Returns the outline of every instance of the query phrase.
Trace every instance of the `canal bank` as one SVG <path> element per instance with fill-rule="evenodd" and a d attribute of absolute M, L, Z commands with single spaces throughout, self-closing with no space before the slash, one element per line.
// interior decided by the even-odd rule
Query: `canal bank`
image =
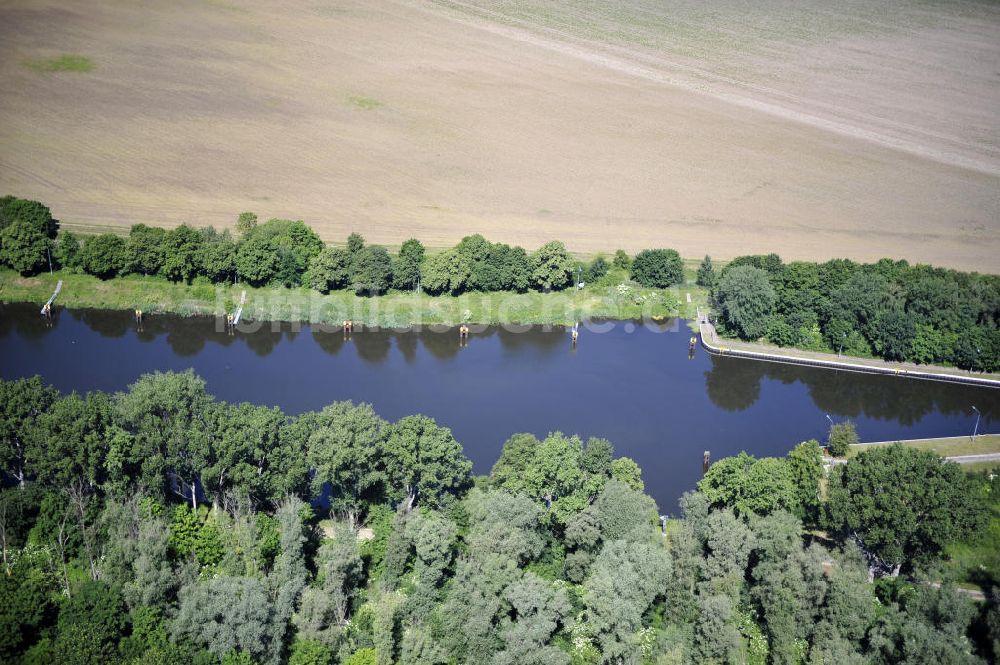
<path fill-rule="evenodd" d="M 25 278 L 12 271 L 0 269 L 0 302 L 44 304 L 60 280 L 65 283 L 53 306 L 80 309 L 87 308 L 133 312 L 138 309 L 149 315 L 210 316 L 223 317 L 234 312 L 244 290 L 246 294 L 245 318 L 256 321 L 304 322 L 329 325 L 349 319 L 362 326 L 396 328 L 437 325 L 569 325 L 586 320 L 655 320 L 677 315 L 694 319 L 695 308 L 705 297 L 702 288 L 658 289 L 631 285 L 623 289 L 616 285 L 589 285 L 583 289 L 568 289 L 551 292 L 468 292 L 457 296 L 395 291 L 372 297 L 355 295 L 352 291 L 333 291 L 325 295 L 309 288 L 256 287 L 196 281 L 190 284 L 171 282 L 164 278 L 135 275 L 104 280 L 92 276 L 58 271 Z M 688 290 L 697 296 L 690 304 L 685 296 Z"/>
<path fill-rule="evenodd" d="M 977 433 L 975 437 L 971 435 L 964 436 L 895 440 L 859 443 L 850 445 L 847 456 L 848 459 L 855 457 L 865 450 L 899 443 L 906 446 L 922 450 L 932 451 L 941 456 L 963 463 L 969 464 L 987 461 L 1000 460 L 1000 434 Z"/>
<path fill-rule="evenodd" d="M 939 366 L 926 366 L 900 362 L 893 362 L 875 358 L 853 358 L 846 360 L 837 355 L 751 343 L 719 337 L 708 317 L 699 311 L 697 315 L 697 323 L 701 344 L 705 350 L 714 355 L 734 357 L 770 362 L 831 369 L 850 372 L 891 376 L 907 379 L 930 380 L 979 386 L 987 388 L 1000 388 L 1000 374 L 976 374 L 956 368 Z"/>

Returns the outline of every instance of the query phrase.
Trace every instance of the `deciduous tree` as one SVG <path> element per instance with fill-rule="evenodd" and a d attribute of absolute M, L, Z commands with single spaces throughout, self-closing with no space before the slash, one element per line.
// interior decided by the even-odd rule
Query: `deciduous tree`
<path fill-rule="evenodd" d="M 765 334 L 769 318 L 774 311 L 776 295 L 765 271 L 759 268 L 744 265 L 724 270 L 715 287 L 714 296 L 720 308 L 726 326 L 745 339 L 757 339 Z"/>
<path fill-rule="evenodd" d="M 425 252 L 424 246 L 419 240 L 411 238 L 402 243 L 399 254 L 393 264 L 392 270 L 394 287 L 401 289 L 414 289 L 418 282 Z"/>
<path fill-rule="evenodd" d="M 23 275 L 30 275 L 44 268 L 47 264 L 52 244 L 47 236 L 27 222 L 21 221 L 16 221 L 0 229 L 0 262 L 5 263 Z"/>
<path fill-rule="evenodd" d="M 29 379 L 18 379 L 7 381 L 0 381 L 0 467 L 23 487 L 25 483 L 29 448 L 39 435 L 37 428 L 39 419 L 57 399 L 59 393 L 53 388 L 45 385 L 38 375 Z"/>
<path fill-rule="evenodd" d="M 666 288 L 683 282 L 683 263 L 678 253 L 671 249 L 656 249 L 654 250 L 645 250 L 637 254 L 631 265 L 631 278 L 643 286 L 659 288 Z"/>
<path fill-rule="evenodd" d="M 800 495 L 792 469 L 784 458 L 763 458 L 758 460 L 742 451 L 738 456 L 723 459 L 713 464 L 698 485 L 699 490 L 709 499 L 713 506 L 731 508 L 738 516 L 764 515 L 775 510 L 783 509 L 795 513 L 801 510 L 799 499 Z"/>
<path fill-rule="evenodd" d="M 355 407 L 347 401 L 326 407 L 319 415 L 321 424 L 310 436 L 308 442 L 308 462 L 315 471 L 312 480 L 313 495 L 321 494 L 326 483 L 331 485 L 331 507 L 345 515 L 352 526 L 357 523 L 367 498 L 374 498 L 382 491 L 385 475 L 378 462 L 378 456 L 386 437 L 386 423 L 376 415 L 370 405 L 362 404 Z"/>
<path fill-rule="evenodd" d="M 272 612 L 268 596 L 260 580 L 244 577 L 214 577 L 181 588 L 177 614 L 171 625 L 172 634 L 176 640 L 188 640 L 210 651 L 220 659 L 233 650 L 244 651 L 259 661 L 268 661 L 278 647 L 273 643 Z"/>
<path fill-rule="evenodd" d="M 839 423 L 831 424 L 829 431 L 827 445 L 830 454 L 836 457 L 844 457 L 848 454 L 851 445 L 857 444 L 859 440 L 854 424 L 850 421 L 845 421 Z"/>
<path fill-rule="evenodd" d="M 532 267 L 532 280 L 535 287 L 544 291 L 561 289 L 570 284 L 573 267 L 573 262 L 563 244 L 557 241 L 552 241 L 542 246 L 531 255 Z"/>
<path fill-rule="evenodd" d="M 131 437 L 132 447 L 126 454 L 123 471 L 135 484 L 157 493 L 172 491 L 190 501 L 194 508 L 197 504 L 196 482 L 210 461 L 211 449 L 213 399 L 206 393 L 204 381 L 190 370 L 180 373 L 156 373 L 144 375 L 115 401 L 117 420 Z"/>
<path fill-rule="evenodd" d="M 173 281 L 189 281 L 198 273 L 202 266 L 202 250 L 204 242 L 204 238 L 197 230 L 185 224 L 174 228 L 167 232 L 163 238 L 162 246 L 163 250 L 163 261 L 161 270 L 164 276 Z"/>
<path fill-rule="evenodd" d="M 403 501 L 409 511 L 417 501 L 430 507 L 440 507 L 470 485 L 472 464 L 464 455 L 461 445 L 455 440 L 448 428 L 438 426 L 434 420 L 425 416 L 407 416 L 388 428 L 387 437 L 383 449 L 382 462 L 385 466 L 388 483 L 395 501 Z"/>
<path fill-rule="evenodd" d="M 104 279 L 110 278 L 123 270 L 125 261 L 125 242 L 121 237 L 111 234 L 103 234 L 87 238 L 80 253 L 80 259 L 83 269 L 88 273 Z"/>
<path fill-rule="evenodd" d="M 605 662 L 624 662 L 636 658 L 641 652 L 637 633 L 642 626 L 642 617 L 652 602 L 664 589 L 671 574 L 671 562 L 666 549 L 659 543 L 628 543 L 624 541 L 607 542 L 592 565 L 590 575 L 584 583 L 584 598 L 588 611 L 590 625 L 601 647 Z"/>
<path fill-rule="evenodd" d="M 697 285 L 711 289 L 715 285 L 716 276 L 713 263 L 710 256 L 706 255 L 698 268 L 696 281 Z"/>
<path fill-rule="evenodd" d="M 7 195 L 0 198 L 0 229 L 19 222 L 28 224 L 48 238 L 55 238 L 58 227 L 56 220 L 52 218 L 50 209 L 40 202 Z"/>
<path fill-rule="evenodd" d="M 494 665 L 569 665 L 569 654 L 547 643 L 571 610 L 570 603 L 565 589 L 557 588 L 531 572 L 526 572 L 522 577 L 504 590 L 503 597 L 511 607 L 511 613 L 501 620 L 500 635 L 505 647 L 497 653 L 493 660 Z"/>
<path fill-rule="evenodd" d="M 361 250 L 353 257 L 352 266 L 351 286 L 354 291 L 359 294 L 375 295 L 383 293 L 388 289 L 392 282 L 392 260 L 385 248 L 377 245 L 368 245 Z"/>
<path fill-rule="evenodd" d="M 975 485 L 957 464 L 945 461 L 933 453 L 896 444 L 864 451 L 845 465 L 839 465 L 830 476 L 828 510 L 829 527 L 843 537 L 855 539 L 869 557 L 872 571 L 889 571 L 897 575 L 902 566 L 937 553 L 946 543 L 960 539 L 982 524 L 985 512 Z M 921 479 L 908 483 L 900 479 Z"/>
<path fill-rule="evenodd" d="M 164 242 L 167 232 L 161 227 L 150 227 L 143 224 L 137 224 L 132 226 L 123 250 L 123 271 L 147 275 L 157 274 L 163 266 L 165 250 Z"/>

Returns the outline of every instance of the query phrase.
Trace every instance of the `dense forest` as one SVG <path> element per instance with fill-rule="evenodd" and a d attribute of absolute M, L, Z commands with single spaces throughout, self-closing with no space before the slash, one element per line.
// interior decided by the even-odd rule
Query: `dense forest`
<path fill-rule="evenodd" d="M 0 463 L 6 483 L 0 495 L 0 661 L 14 663 L 388 664 L 809 663 L 985 663 L 1000 657 L 1000 608 L 992 595 L 982 604 L 959 592 L 941 572 L 942 548 L 982 528 L 1000 481 L 967 474 L 934 455 L 896 445 L 866 452 L 824 475 L 819 444 L 805 441 L 783 458 L 732 457 L 716 462 L 680 504 L 678 516 L 662 522 L 634 461 L 614 456 L 611 442 L 553 433 L 542 439 L 523 433 L 509 438 L 490 474 L 477 478 L 450 430 L 419 414 L 386 423 L 369 406 L 340 403 L 292 417 L 275 408 L 215 401 L 197 376 L 188 372 L 144 375 L 124 393 L 60 394 L 38 378 L 0 382 Z"/>
<path fill-rule="evenodd" d="M 820 264 L 800 261 L 785 264 L 777 255 L 739 257 L 726 265 L 717 276 L 708 259 L 699 271 L 699 283 L 711 287 L 720 331 L 749 340 L 765 339 L 776 345 L 929 364 L 946 364 L 977 371 L 1000 372 L 1000 276 L 961 272 L 885 259 L 873 264 L 859 264 L 842 258 Z"/>

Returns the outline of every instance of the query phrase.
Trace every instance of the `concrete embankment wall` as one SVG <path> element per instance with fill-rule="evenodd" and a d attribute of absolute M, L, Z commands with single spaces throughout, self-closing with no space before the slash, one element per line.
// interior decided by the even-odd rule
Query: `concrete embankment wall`
<path fill-rule="evenodd" d="M 915 379 L 931 380 L 993 388 L 1000 388 L 1000 380 L 981 377 L 910 370 L 888 366 L 882 367 L 856 363 L 781 355 L 730 348 L 720 344 L 713 344 L 706 333 L 706 326 L 715 338 L 713 327 L 703 321 L 699 321 L 699 336 L 704 349 L 714 355 L 738 357 L 763 361 L 816 367 L 870 374 L 880 374 Z"/>

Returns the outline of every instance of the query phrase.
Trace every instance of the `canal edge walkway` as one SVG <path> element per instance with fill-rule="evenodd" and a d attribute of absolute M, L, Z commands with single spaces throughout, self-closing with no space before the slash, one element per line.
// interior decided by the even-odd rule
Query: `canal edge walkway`
<path fill-rule="evenodd" d="M 985 453 L 981 454 L 961 455 L 944 457 L 941 459 L 959 464 L 973 464 L 983 462 L 1000 461 L 1000 453 Z M 828 467 L 835 465 L 846 465 L 850 460 L 849 458 L 844 458 L 824 456 L 823 461 L 824 465 Z"/>
<path fill-rule="evenodd" d="M 1000 388 L 1000 379 L 963 374 L 960 369 L 953 373 L 945 371 L 928 371 L 916 369 L 909 365 L 876 359 L 854 359 L 850 362 L 800 355 L 752 350 L 746 347 L 755 345 L 737 341 L 725 340 L 726 346 L 722 345 L 714 327 L 709 321 L 707 315 L 698 311 L 697 320 L 701 344 L 707 352 L 714 355 L 729 356 L 772 362 L 834 369 L 859 373 L 878 374 L 996 388 Z"/>

